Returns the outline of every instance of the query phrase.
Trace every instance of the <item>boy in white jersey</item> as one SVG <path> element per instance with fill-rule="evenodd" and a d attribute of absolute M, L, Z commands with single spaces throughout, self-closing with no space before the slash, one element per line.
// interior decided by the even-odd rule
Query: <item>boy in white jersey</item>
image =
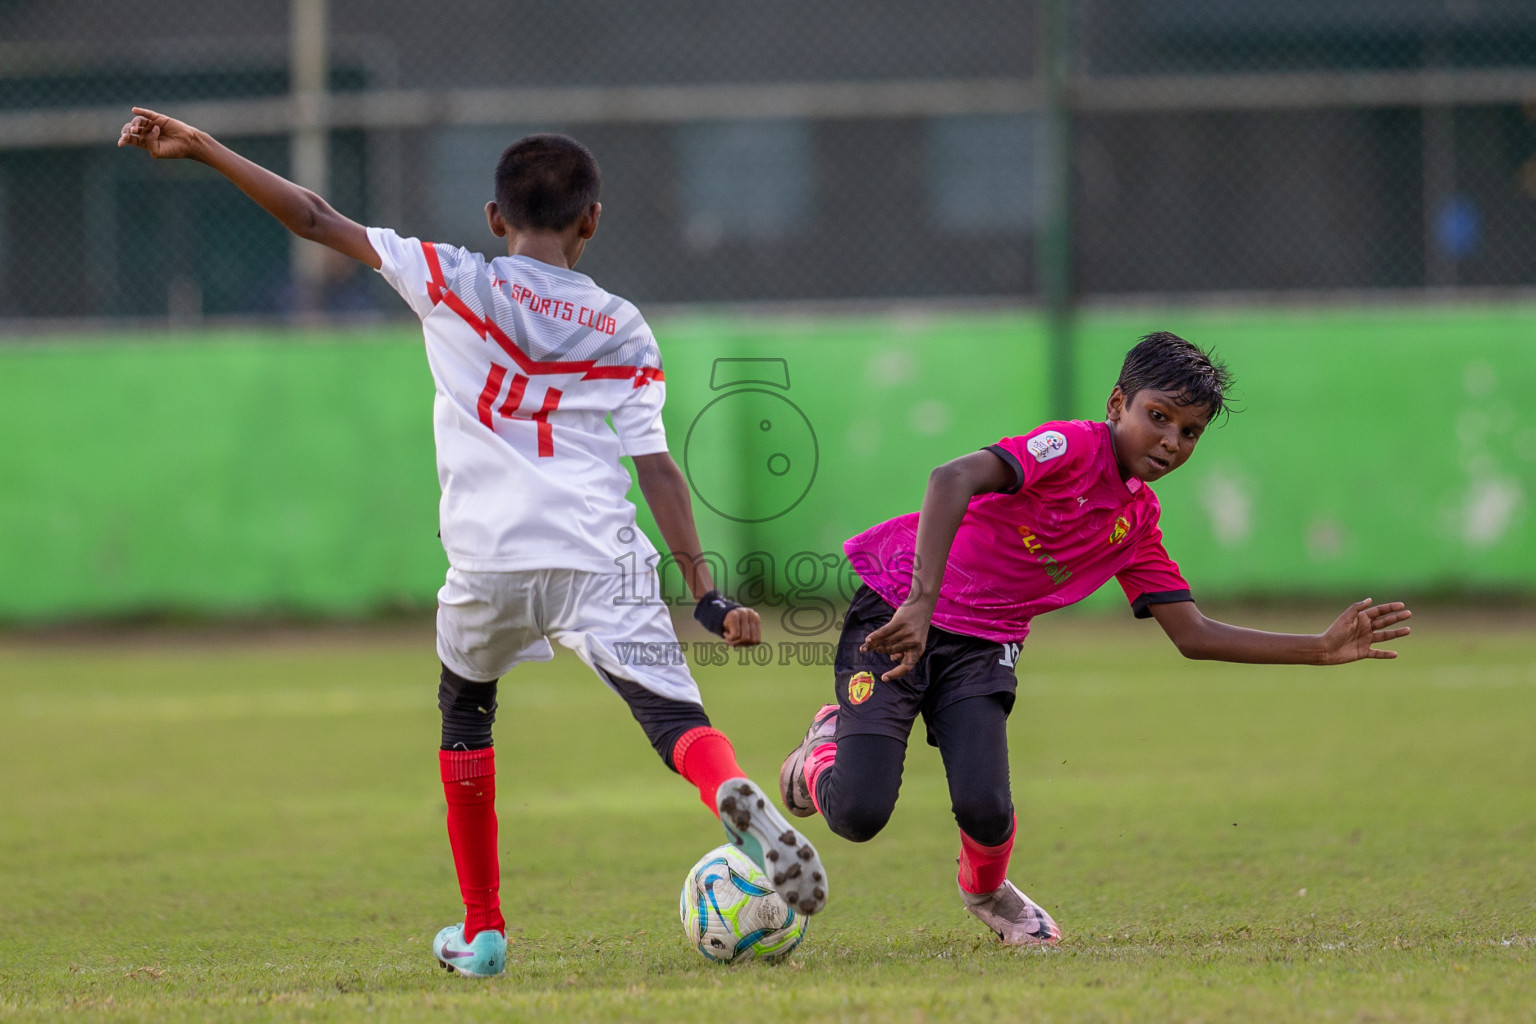
<path fill-rule="evenodd" d="M 921 511 L 884 522 L 846 541 L 845 550 L 863 585 L 851 601 L 835 658 L 835 703 L 818 709 L 804 738 L 781 766 L 780 785 L 784 805 L 800 817 L 821 813 L 834 834 L 867 842 L 887 824 L 896 804 L 909 732 L 920 713 L 943 760 L 960 841 L 958 883 L 965 907 L 1009 945 L 1051 944 L 1061 932 L 1050 916 L 1006 879 L 1017 826 L 1010 791 L 1006 723 L 1014 701 L 1016 668 L 1032 617 L 1081 600 L 1112 578 L 1118 579 L 1137 617 L 1154 617 L 1185 657 L 1255 663 L 1332 664 L 1397 656 L 1373 645 L 1408 635 L 1410 612 L 1400 603 L 1355 602 L 1320 635 L 1281 634 L 1230 626 L 1202 615 L 1187 583 L 1162 546 L 1159 504 L 1149 485 L 1185 463 L 1210 420 L 1222 411 L 1230 378 L 1225 366 L 1182 338 L 1162 331 L 1144 337 L 1128 354 L 1107 403 L 1105 422 L 1052 421 L 939 466 L 930 475 Z"/>
<path fill-rule="evenodd" d="M 435 386 L 434 427 L 441 490 L 440 532 L 451 566 L 439 595 L 437 641 L 443 733 L 439 761 L 465 921 L 442 929 L 432 947 L 443 967 L 476 978 L 505 971 L 505 925 L 500 909 L 492 727 L 498 678 L 519 663 L 552 658 L 551 639 L 572 650 L 625 700 L 665 764 L 692 783 L 735 843 L 765 870 L 792 908 L 809 915 L 823 908 L 828 887 L 817 853 L 742 773 L 727 737 L 711 727 L 688 669 L 665 657 L 637 659 L 661 664 L 624 664 L 620 650 L 676 651 L 676 637 L 663 603 L 637 604 L 636 593 L 659 593 L 659 587 L 636 587 L 632 566 L 655 564 L 657 552 L 637 526 L 620 455 L 629 455 L 659 529 L 697 600 L 695 618 L 734 646 L 760 643 L 759 616 L 715 592 L 701 554 L 686 481 L 668 452 L 661 420 L 665 379 L 655 338 L 635 307 L 573 269 L 598 225 L 600 177 L 595 160 L 578 142 L 560 135 L 529 136 L 509 147 L 498 162 L 487 220 L 493 234 L 507 239 L 508 256 L 488 262 L 466 249 L 400 237 L 388 228 L 366 228 L 335 212 L 322 198 L 233 153 L 203 132 L 153 111 L 136 108 L 117 145 L 143 148 L 157 158 L 191 158 L 218 170 L 290 230 L 377 269 L 420 316 Z"/>

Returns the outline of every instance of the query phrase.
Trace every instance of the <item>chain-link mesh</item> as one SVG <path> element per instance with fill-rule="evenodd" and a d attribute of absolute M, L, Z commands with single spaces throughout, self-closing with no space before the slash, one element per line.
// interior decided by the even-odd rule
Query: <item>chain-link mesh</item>
<path fill-rule="evenodd" d="M 569 86 L 905 79 L 1028 75 L 1031 63 L 1031 3 L 967 0 L 940 6 L 917 0 L 830 4 L 816 0 L 773 0 L 767 3 L 709 3 L 698 0 L 655 0 L 645 3 L 587 0 L 511 5 L 495 0 L 462 0 L 433 4 L 410 4 L 384 0 L 331 0 L 331 24 L 338 41 L 402 87 Z"/>
<path fill-rule="evenodd" d="M 1081 112 L 1076 119 L 1076 263 L 1084 292 L 1513 286 L 1529 283 L 1536 268 L 1536 48 L 1536 6 L 1521 0 L 1294 0 L 1282 4 L 1226 0 L 1091 0 L 1078 5 L 1074 67 L 1083 82 L 1104 87 L 1103 107 L 1137 108 Z M 1143 89 L 1145 103 L 1126 103 L 1125 83 Z"/>
<path fill-rule="evenodd" d="M 1258 73 L 1313 71 L 1361 72 L 1394 69 L 1447 68 L 1475 69 L 1531 65 L 1536 59 L 1536 11 L 1524 0 L 1168 0 L 1076 0 L 1077 51 L 1088 73 L 1105 76 Z"/>
<path fill-rule="evenodd" d="M 284 174 L 295 166 L 294 133 L 308 126 L 325 131 L 325 195 L 353 218 L 496 253 L 481 211 L 499 150 L 527 130 L 565 130 L 587 141 L 605 170 L 604 222 L 582 268 L 639 303 L 906 297 L 1033 297 L 1040 289 L 1047 116 L 1040 6 L 1057 3 L 1068 19 L 1064 113 L 1070 120 L 1070 262 L 1077 294 L 1517 286 L 1530 281 L 1536 247 L 1536 6 L 1524 0 L 1098 0 L 716 4 L 685 0 L 508 5 L 487 0 L 250 0 L 238 5 L 162 0 L 0 0 L 0 317 L 148 316 L 178 319 L 291 313 L 308 303 L 286 233 L 211 171 L 112 149 L 116 129 L 135 102 L 198 119 L 236 149 Z M 320 308 L 340 313 L 400 312 L 379 281 L 340 260 L 309 267 Z M 302 8 L 323 13 L 326 104 L 304 107 L 292 27 Z"/>

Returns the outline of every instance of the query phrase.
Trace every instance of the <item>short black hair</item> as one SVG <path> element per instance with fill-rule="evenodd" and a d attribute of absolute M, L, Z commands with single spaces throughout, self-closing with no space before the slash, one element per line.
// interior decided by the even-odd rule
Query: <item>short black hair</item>
<path fill-rule="evenodd" d="M 576 222 L 600 196 L 601 175 L 596 161 L 588 149 L 575 139 L 560 134 L 535 134 L 521 139 L 506 148 L 498 161 L 495 174 L 495 198 L 504 219 L 516 229 L 562 231 Z"/>
<path fill-rule="evenodd" d="M 1234 380 L 1230 370 L 1220 359 L 1171 332 L 1161 331 L 1144 335 L 1126 356 L 1116 384 L 1128 402 L 1138 391 L 1147 389 L 1172 393 L 1179 405 L 1206 407 L 1212 421 L 1226 409 L 1226 395 Z"/>

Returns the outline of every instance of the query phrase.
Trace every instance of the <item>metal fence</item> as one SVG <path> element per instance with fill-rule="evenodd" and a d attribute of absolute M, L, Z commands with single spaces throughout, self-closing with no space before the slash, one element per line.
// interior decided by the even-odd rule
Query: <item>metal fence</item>
<path fill-rule="evenodd" d="M 112 148 L 130 104 L 151 105 L 209 129 L 242 152 L 321 191 L 353 218 L 496 253 L 481 211 L 500 148 L 527 130 L 567 130 L 592 147 L 605 171 L 603 227 L 582 268 L 639 303 L 910 297 L 1042 299 L 1056 309 L 1081 296 L 1262 290 L 1495 288 L 1527 285 L 1536 261 L 1536 4 L 1518 0 L 1006 0 L 707 3 L 702 0 L 407 3 L 391 0 L 0 0 L 0 317 L 203 317 L 400 311 L 373 276 L 301 246 L 208 170 Z"/>

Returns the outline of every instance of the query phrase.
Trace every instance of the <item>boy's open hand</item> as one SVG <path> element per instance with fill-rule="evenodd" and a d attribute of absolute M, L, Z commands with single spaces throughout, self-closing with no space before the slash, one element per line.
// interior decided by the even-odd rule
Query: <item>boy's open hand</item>
<path fill-rule="evenodd" d="M 1369 658 L 1392 659 L 1398 656 L 1395 651 L 1377 649 L 1372 645 L 1407 636 L 1412 630 L 1406 626 L 1388 628 L 1411 617 L 1412 613 L 1401 601 L 1377 606 L 1368 598 L 1353 604 L 1343 612 L 1322 636 L 1324 651 L 1324 664 L 1341 664 Z"/>
<path fill-rule="evenodd" d="M 158 159 L 174 159 L 188 157 L 195 143 L 199 132 L 189 125 L 148 109 L 132 107 L 135 116 L 123 126 L 117 147 L 134 146 L 145 150 Z"/>
<path fill-rule="evenodd" d="M 900 678 L 910 673 L 925 649 L 931 614 L 909 603 L 898 608 L 890 621 L 870 633 L 860 647 L 861 652 L 875 651 L 900 660 L 896 666 L 881 675 L 882 682 Z"/>

